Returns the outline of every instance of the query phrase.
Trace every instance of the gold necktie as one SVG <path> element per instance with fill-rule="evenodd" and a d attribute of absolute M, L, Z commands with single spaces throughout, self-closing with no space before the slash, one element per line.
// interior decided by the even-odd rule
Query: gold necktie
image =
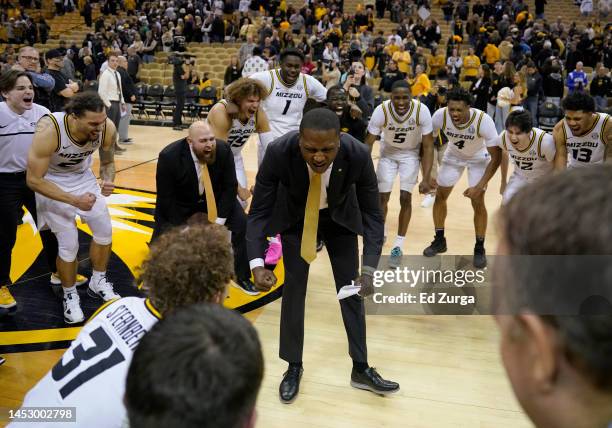
<path fill-rule="evenodd" d="M 315 259 L 317 254 L 316 249 L 316 244 L 320 204 L 321 182 L 321 174 L 314 173 L 311 178 L 306 204 L 304 220 L 304 224 L 301 245 L 301 257 L 309 264 Z"/>
<path fill-rule="evenodd" d="M 217 209 L 216 205 L 215 198 L 209 173 L 208 167 L 206 163 L 200 164 L 201 176 L 201 181 L 203 185 L 206 197 L 207 209 L 207 215 L 209 222 L 214 223 L 217 218 Z"/>

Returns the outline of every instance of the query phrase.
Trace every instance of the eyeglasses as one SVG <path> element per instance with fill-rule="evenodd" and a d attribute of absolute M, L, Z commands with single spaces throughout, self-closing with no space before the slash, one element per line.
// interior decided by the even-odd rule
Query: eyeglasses
<path fill-rule="evenodd" d="M 39 61 L 39 57 L 35 57 L 22 55 L 21 58 L 31 61 Z"/>

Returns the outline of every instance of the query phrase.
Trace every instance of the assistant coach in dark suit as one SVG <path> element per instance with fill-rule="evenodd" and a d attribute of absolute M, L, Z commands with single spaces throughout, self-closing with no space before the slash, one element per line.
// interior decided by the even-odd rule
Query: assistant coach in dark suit
<path fill-rule="evenodd" d="M 222 141 L 216 140 L 212 131 L 205 121 L 197 121 L 190 126 L 188 136 L 167 146 L 161 151 L 158 159 L 156 175 L 157 192 L 153 240 L 170 227 L 186 224 L 191 217 L 199 213 L 206 213 L 208 221 L 224 225 L 230 230 L 234 255 L 236 283 L 243 292 L 252 295 L 260 294 L 250 281 L 250 271 L 247 257 L 245 237 L 246 227 L 246 215 L 237 199 L 237 182 L 233 157 L 230 147 Z"/>
<path fill-rule="evenodd" d="M 347 134 L 340 134 L 338 116 L 328 109 L 316 108 L 304 114 L 299 131 L 286 134 L 269 145 L 257 175 L 253 200 L 248 218 L 247 235 L 247 249 L 256 287 L 266 291 L 276 283 L 275 275 L 264 267 L 263 258 L 267 237 L 280 233 L 282 238 L 285 273 L 281 312 L 280 357 L 290 365 L 282 380 L 279 390 L 281 400 L 286 403 L 292 402 L 297 395 L 303 370 L 302 363 L 306 287 L 310 262 L 316 257 L 316 244 L 317 234 L 324 242 L 330 257 L 337 291 L 354 280 L 362 284 L 362 292 L 372 288 L 372 274 L 378 262 L 383 242 L 383 219 L 379 203 L 377 180 L 371 158 L 366 146 Z M 341 311 L 349 343 L 349 353 L 353 361 L 350 385 L 382 394 L 398 391 L 398 383 L 384 380 L 367 362 L 365 319 L 362 297 L 352 296 L 340 301 Z M 359 276 L 358 234 L 364 236 L 364 265 Z"/>

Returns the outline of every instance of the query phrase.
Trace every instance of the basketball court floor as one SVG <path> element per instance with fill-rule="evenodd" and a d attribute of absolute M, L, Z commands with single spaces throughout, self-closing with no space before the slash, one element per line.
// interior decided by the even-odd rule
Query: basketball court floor
<path fill-rule="evenodd" d="M 278 397 L 278 386 L 287 365 L 277 357 L 280 313 L 280 295 L 283 279 L 282 262 L 276 270 L 280 286 L 266 294 L 251 298 L 232 287 L 226 306 L 241 310 L 255 325 L 264 348 L 265 375 L 258 402 L 258 427 L 386 427 L 526 427 L 530 425 L 515 399 L 504 373 L 498 350 L 498 333 L 490 316 L 367 316 L 369 362 L 385 377 L 400 383 L 402 389 L 391 397 L 381 397 L 349 387 L 351 363 L 327 254 L 324 249 L 312 264 L 306 303 L 304 373 L 298 398 L 292 405 L 281 404 Z M 62 322 L 61 304 L 50 289 L 39 242 L 27 218 L 19 228 L 11 276 L 16 285 L 11 289 L 20 304 L 19 311 L 12 319 L 0 321 L 0 354 L 8 359 L 0 369 L 0 426 L 8 411 L 19 407 L 24 395 L 59 359 L 67 345 L 78 333 L 79 327 L 68 327 Z M 167 128 L 132 126 L 129 131 L 134 142 L 124 154 L 116 156 L 116 192 L 108 200 L 113 222 L 113 256 L 107 273 L 121 295 L 135 294 L 134 278 L 145 255 L 152 230 L 155 201 L 155 172 L 157 155 L 164 146 L 187 135 Z M 468 185 L 464 175 L 449 200 L 446 232 L 449 254 L 472 254 L 474 241 L 471 201 L 461 195 Z M 404 254 L 420 254 L 433 238 L 432 209 L 420 207 L 421 195 L 414 195 L 412 217 L 404 247 Z M 500 201 L 498 172 L 489 186 L 486 198 L 489 215 L 489 228 L 485 245 L 489 254 L 495 254 L 496 243 L 495 217 Z M 396 232 L 400 190 L 396 183 L 391 199 L 387 223 L 388 239 L 382 253 L 388 254 Z M 243 150 L 249 183 L 253 183 L 256 171 L 256 146 L 251 140 Z M 79 256 L 81 273 L 88 272 L 87 250 L 88 228 L 80 224 L 82 246 Z M 94 311 L 99 301 L 81 298 L 87 316 Z"/>

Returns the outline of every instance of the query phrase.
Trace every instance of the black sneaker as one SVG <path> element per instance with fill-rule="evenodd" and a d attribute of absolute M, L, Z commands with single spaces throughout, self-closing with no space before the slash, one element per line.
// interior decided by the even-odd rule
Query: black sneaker
<path fill-rule="evenodd" d="M 475 246 L 474 251 L 473 263 L 474 267 L 481 269 L 487 266 L 487 262 L 485 248 L 482 246 Z"/>
<path fill-rule="evenodd" d="M 323 250 L 324 244 L 323 240 L 317 240 L 317 242 L 316 251 L 319 252 Z"/>
<path fill-rule="evenodd" d="M 447 249 L 446 239 L 444 237 L 440 238 L 435 237 L 430 246 L 423 250 L 423 255 L 427 257 L 432 257 L 440 253 L 446 253 Z"/>
<path fill-rule="evenodd" d="M 255 287 L 254 283 L 249 280 L 241 279 L 243 280 L 237 280 L 234 282 L 232 282 L 232 285 L 246 294 L 253 296 L 259 295 L 260 291 Z"/>

